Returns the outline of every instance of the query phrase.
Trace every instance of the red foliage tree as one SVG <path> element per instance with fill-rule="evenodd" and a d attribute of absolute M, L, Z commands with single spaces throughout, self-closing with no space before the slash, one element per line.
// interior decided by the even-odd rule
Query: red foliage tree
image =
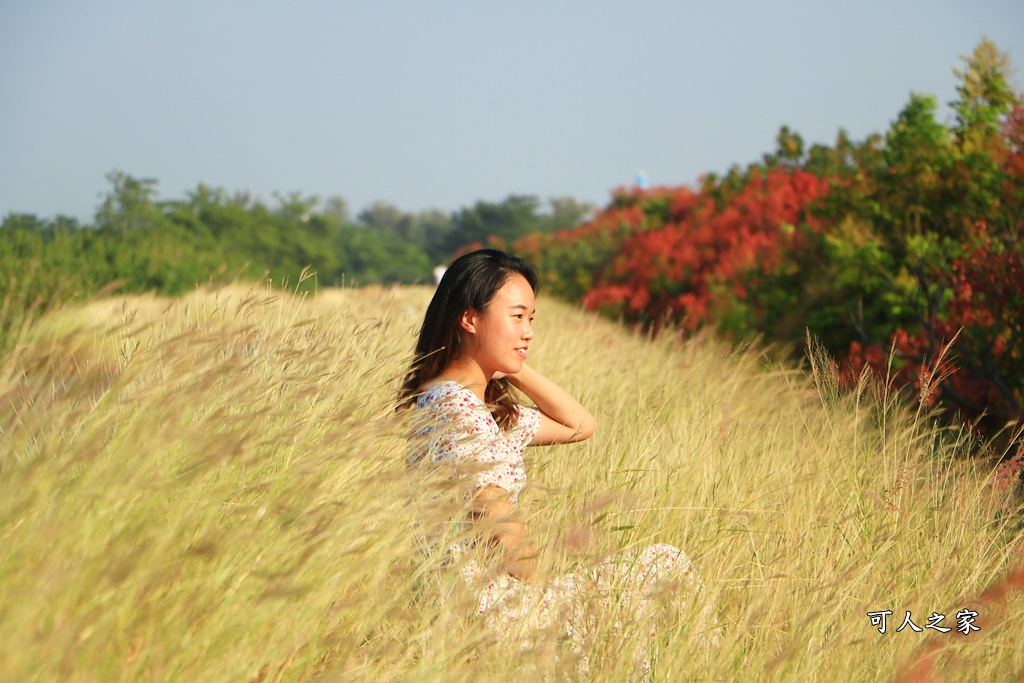
<path fill-rule="evenodd" d="M 795 228 L 799 223 L 815 227 L 807 212 L 808 203 L 828 193 L 828 182 L 803 171 L 779 168 L 753 173 L 739 191 L 719 196 L 705 188 L 699 195 L 686 188 L 663 190 L 655 196 L 665 208 L 664 225 L 630 234 L 608 268 L 582 300 L 588 308 L 620 314 L 628 320 L 653 328 L 668 320 L 678 321 L 689 330 L 706 323 L 714 310 L 724 304 L 721 292 L 743 299 L 749 294 L 744 283 L 747 273 L 770 273 L 778 269 L 785 253 L 801 249 L 804 232 Z"/>

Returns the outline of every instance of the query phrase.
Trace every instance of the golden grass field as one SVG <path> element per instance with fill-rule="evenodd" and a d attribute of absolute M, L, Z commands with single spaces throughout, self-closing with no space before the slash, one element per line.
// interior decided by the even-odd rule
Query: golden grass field
<path fill-rule="evenodd" d="M 557 649 L 521 652 L 503 647 L 458 603 L 437 598 L 416 563 L 410 529 L 424 513 L 423 501 L 409 493 L 402 420 L 393 413 L 393 399 L 431 290 L 426 288 L 326 290 L 312 297 L 235 287 L 166 301 L 147 297 L 110 298 L 50 314 L 22 330 L 19 344 L 0 364 L 0 681 L 483 681 L 571 679 L 576 670 Z M 599 419 L 598 433 L 584 444 L 528 450 L 531 483 L 520 506 L 550 570 L 658 540 L 680 546 L 692 556 L 723 631 L 721 645 L 705 654 L 688 644 L 699 628 L 683 609 L 668 627 L 669 643 L 659 652 L 653 680 L 1020 680 L 1024 670 L 1024 548 L 1019 495 L 968 435 L 935 427 L 928 416 L 865 379 L 858 390 L 841 392 L 825 358 L 804 369 L 781 366 L 756 349 L 733 349 L 712 337 L 643 339 L 615 324 L 542 296 L 530 363 L 572 391 Z M 624 681 L 632 669 L 627 646 L 608 628 L 590 655 L 590 680 Z M 908 609 L 919 628 L 937 611 L 951 628 L 964 607 L 978 612 L 976 632 L 897 631 Z M 892 610 L 885 635 L 872 626 L 868 611 Z"/>

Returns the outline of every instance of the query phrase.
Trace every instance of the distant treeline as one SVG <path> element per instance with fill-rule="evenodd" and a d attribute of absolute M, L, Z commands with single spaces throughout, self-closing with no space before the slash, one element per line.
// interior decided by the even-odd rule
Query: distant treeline
<path fill-rule="evenodd" d="M 273 208 L 242 193 L 231 194 L 202 184 L 179 200 L 157 200 L 157 181 L 115 172 L 108 175 L 111 187 L 90 225 L 65 217 L 43 219 L 27 214 L 9 214 L 0 226 L 0 293 L 6 296 L 31 282 L 29 297 L 41 301 L 88 296 L 117 281 L 122 291 L 144 290 L 173 295 L 213 279 L 241 278 L 296 284 L 303 273 L 316 275 L 302 286 L 383 283 L 410 283 L 430 281 L 434 266 L 448 262 L 452 254 L 464 245 L 495 238 L 512 241 L 532 233 L 544 233 L 578 225 L 593 209 L 570 198 L 551 199 L 545 208 L 537 197 L 512 195 L 500 202 L 481 201 L 450 214 L 437 210 L 408 213 L 387 202 L 376 202 L 351 221 L 345 200 L 334 196 L 324 202 L 295 193 L 277 197 Z"/>
<path fill-rule="evenodd" d="M 548 233 L 580 224 L 593 208 L 567 197 L 550 199 L 545 206 L 534 196 L 512 195 L 499 202 L 480 201 L 450 214 L 437 210 L 408 213 L 385 201 L 376 202 L 351 220 L 345 200 L 336 196 L 323 201 L 296 193 L 276 196 L 272 207 L 241 191 L 233 194 L 201 184 L 183 199 L 158 200 L 157 181 L 116 171 L 107 175 L 111 186 L 89 225 L 67 217 L 43 218 L 28 214 L 8 214 L 0 225 L 0 354 L 12 346 L 23 323 L 59 303 L 89 298 L 104 292 L 150 292 L 175 296 L 200 285 L 252 280 L 307 291 L 319 286 L 431 282 L 435 266 L 448 263 L 459 247 L 496 238 L 513 241 L 531 233 Z"/>

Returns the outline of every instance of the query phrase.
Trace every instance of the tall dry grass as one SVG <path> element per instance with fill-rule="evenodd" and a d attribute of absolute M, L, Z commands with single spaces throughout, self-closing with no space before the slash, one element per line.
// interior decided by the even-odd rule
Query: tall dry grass
<path fill-rule="evenodd" d="M 520 653 L 502 645 L 456 602 L 439 599 L 438 577 L 418 566 L 411 531 L 440 482 L 410 489 L 401 421 L 390 408 L 430 291 L 411 288 L 324 291 L 311 300 L 254 289 L 202 292 L 174 301 L 140 298 L 103 302 L 49 316 L 28 327 L 0 365 L 0 677 L 13 681 L 525 680 L 571 678 L 577 670 L 550 649 Z M 522 498 L 522 510 L 551 570 L 657 540 L 682 546 L 694 559 L 724 631 L 721 647 L 705 654 L 688 644 L 702 627 L 685 609 L 668 627 L 669 644 L 658 653 L 655 680 L 879 680 L 897 675 L 950 680 L 1013 680 L 1024 668 L 1018 633 L 1024 613 L 1020 503 L 989 460 L 964 457 L 980 447 L 965 435 L 943 430 L 866 379 L 853 393 L 840 391 L 826 358 L 814 354 L 814 373 L 773 364 L 755 349 L 733 350 L 706 336 L 678 344 L 667 336 L 652 341 L 543 297 L 530 362 L 571 390 L 599 416 L 599 433 L 586 443 L 528 452 L 532 486 Z M 593 647 L 589 679 L 624 680 L 631 668 L 628 648 L 609 627 Z M 977 633 L 895 632 L 907 609 L 922 628 L 933 611 L 945 614 L 948 627 L 963 607 L 978 611 Z M 867 612 L 891 609 L 886 635 L 871 626 Z"/>

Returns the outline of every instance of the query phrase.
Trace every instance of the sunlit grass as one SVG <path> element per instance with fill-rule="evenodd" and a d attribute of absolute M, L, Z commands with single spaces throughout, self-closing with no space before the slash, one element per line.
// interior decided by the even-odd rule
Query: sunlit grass
<path fill-rule="evenodd" d="M 324 291 L 312 298 L 243 289 L 200 292 L 173 301 L 142 297 L 112 299 L 58 312 L 22 330 L 19 345 L 0 362 L 0 679 L 7 680 L 453 680 L 563 679 L 577 671 L 558 648 L 522 653 L 499 646 L 457 601 L 438 598 L 445 581 L 417 567 L 411 528 L 431 511 L 426 502 L 443 483 L 410 489 L 402 425 L 391 405 L 431 291 L 423 288 Z M 1024 666 L 1018 635 L 1024 603 L 1013 569 L 1022 565 L 1021 516 L 1013 488 L 994 485 L 994 462 L 965 456 L 980 447 L 965 435 L 936 429 L 923 412 L 902 407 L 889 392 L 865 380 L 856 391 L 839 392 L 826 358 L 815 357 L 815 373 L 774 364 L 755 349 L 733 350 L 712 338 L 647 340 L 561 303 L 542 297 L 530 362 L 574 392 L 599 418 L 598 434 L 583 444 L 527 451 L 531 483 L 521 505 L 551 571 L 652 541 L 677 544 L 693 557 L 724 631 L 722 645 L 706 654 L 687 644 L 702 627 L 686 609 L 668 626 L 669 644 L 659 655 L 655 678 L 879 680 L 922 661 L 949 680 L 1011 680 Z M 632 666 L 627 650 L 610 627 L 591 653 L 590 679 L 622 680 Z M 922 628 L 933 611 L 945 614 L 947 627 L 965 606 L 978 612 L 978 633 L 896 632 L 907 609 Z M 893 610 L 885 636 L 871 626 L 867 611 Z"/>

